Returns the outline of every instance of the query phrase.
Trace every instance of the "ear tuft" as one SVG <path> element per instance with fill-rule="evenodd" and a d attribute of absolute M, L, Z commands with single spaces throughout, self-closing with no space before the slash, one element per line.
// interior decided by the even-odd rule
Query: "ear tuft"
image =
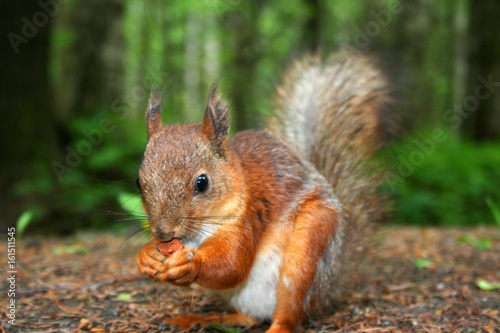
<path fill-rule="evenodd" d="M 157 89 L 153 87 L 151 92 L 147 110 L 146 117 L 148 136 L 150 138 L 156 133 L 160 131 L 162 127 L 161 114 L 163 101 L 162 92 Z"/>
<path fill-rule="evenodd" d="M 218 83 L 214 83 L 211 89 L 204 119 L 203 126 L 204 131 L 216 150 L 221 156 L 225 155 L 226 143 L 230 125 L 230 114 L 228 105 L 216 91 L 218 87 Z"/>

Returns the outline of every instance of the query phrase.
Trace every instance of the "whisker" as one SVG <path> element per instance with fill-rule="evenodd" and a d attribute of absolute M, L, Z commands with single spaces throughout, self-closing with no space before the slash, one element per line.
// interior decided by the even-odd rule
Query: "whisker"
<path fill-rule="evenodd" d="M 238 219 L 241 217 L 235 216 L 213 216 L 191 217 L 185 216 L 187 217 L 183 217 L 183 218 L 195 220 L 200 219 Z"/>
<path fill-rule="evenodd" d="M 120 224 L 129 225 L 138 225 L 142 226 L 147 220 L 148 219 L 121 219 L 119 220 L 113 221 L 105 223 L 104 226 L 108 226 Z"/>
<path fill-rule="evenodd" d="M 127 242 L 129 238 L 133 237 L 133 236 L 137 235 L 135 239 L 130 242 L 133 244 L 140 239 L 146 237 L 150 235 L 150 230 L 149 228 L 145 228 L 139 231 L 141 231 L 140 233 L 136 232 L 124 241 L 121 246 Z"/>
<path fill-rule="evenodd" d="M 127 216 L 122 216 L 125 218 L 121 219 L 115 221 L 148 221 L 148 219 L 143 217 Z"/>
<path fill-rule="evenodd" d="M 138 233 L 142 232 L 149 231 L 149 227 L 145 227 L 147 228 L 141 228 L 131 233 L 124 241 L 124 243 L 128 241 L 129 239 Z M 144 235 L 140 235 L 138 236 L 142 236 Z"/>
<path fill-rule="evenodd" d="M 105 235 L 102 236 L 102 241 L 106 240 L 108 238 L 119 235 L 121 236 L 123 234 L 123 230 L 121 229 L 117 229 L 119 230 L 108 230 Z M 141 230 L 143 228 L 138 228 L 138 230 Z M 137 232 L 136 230 L 135 232 Z"/>
<path fill-rule="evenodd" d="M 119 247 L 119 249 L 122 249 L 125 244 L 130 244 L 134 245 L 135 242 L 140 238 L 146 236 L 149 232 L 149 228 L 140 228 L 131 233 L 129 236 L 122 241 Z M 137 234 L 137 238 L 133 240 L 129 240 L 134 236 L 136 236 Z"/>
<path fill-rule="evenodd" d="M 250 226 L 245 223 L 241 223 L 233 225 L 224 223 L 223 219 L 240 219 L 243 221 L 247 221 L 248 219 L 236 216 L 225 216 L 223 217 L 182 217 L 181 219 L 186 222 L 201 223 L 211 225 L 229 227 L 240 228 L 244 228 L 247 230 L 253 228 Z M 268 221 L 262 220 L 261 224 L 275 228 L 277 227 L 276 225 L 271 223 Z"/>
<path fill-rule="evenodd" d="M 96 216 L 103 215 L 122 216 L 129 216 L 140 217 L 149 218 L 149 216 L 144 214 L 134 214 L 119 212 L 104 210 L 94 209 L 92 210 L 97 211 L 101 213 L 98 213 L 92 214 Z"/>
<path fill-rule="evenodd" d="M 200 241 L 204 238 L 209 236 L 210 237 L 215 237 L 219 239 L 223 239 L 227 241 L 230 241 L 229 235 L 222 237 L 222 235 L 215 233 L 211 230 L 207 230 L 205 229 L 209 227 L 205 223 L 199 222 L 194 222 L 192 221 L 188 223 L 188 232 L 187 236 L 196 240 Z M 233 230 L 226 230 L 226 234 L 227 232 L 235 234 L 236 233 L 236 229 L 231 229 Z"/>

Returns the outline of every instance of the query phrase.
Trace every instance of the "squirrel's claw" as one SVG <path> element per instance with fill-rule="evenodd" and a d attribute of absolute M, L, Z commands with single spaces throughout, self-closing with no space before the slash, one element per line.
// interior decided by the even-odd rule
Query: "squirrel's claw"
<path fill-rule="evenodd" d="M 138 267 L 141 274 L 153 278 L 165 260 L 165 258 L 158 250 L 156 245 L 151 243 L 147 243 L 140 251 L 137 260 Z"/>
<path fill-rule="evenodd" d="M 196 279 L 199 270 L 200 256 L 196 254 L 197 251 L 193 249 L 185 249 L 174 253 L 171 257 L 167 258 L 158 270 L 154 277 L 156 279 L 173 283 L 179 285 L 186 285 L 191 283 Z"/>
<path fill-rule="evenodd" d="M 200 255 L 195 253 L 198 251 L 191 249 L 186 249 L 176 252 L 167 258 L 159 252 L 156 244 L 148 243 L 140 250 L 137 260 L 137 264 L 142 275 L 148 276 L 156 280 L 170 282 L 179 285 L 186 285 L 192 283 L 198 274 Z"/>

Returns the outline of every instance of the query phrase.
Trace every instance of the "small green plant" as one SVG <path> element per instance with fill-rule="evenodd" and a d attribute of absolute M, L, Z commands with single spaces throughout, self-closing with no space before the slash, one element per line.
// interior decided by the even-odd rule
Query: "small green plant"
<path fill-rule="evenodd" d="M 16 226 L 16 234 L 20 239 L 23 235 L 25 231 L 28 226 L 29 225 L 37 220 L 40 216 L 42 212 L 41 211 L 38 207 L 31 207 L 24 211 L 20 216 L 17 221 Z"/>
<path fill-rule="evenodd" d="M 61 246 L 57 247 L 52 250 L 53 253 L 58 255 L 65 254 L 70 254 L 85 255 L 89 253 L 88 249 L 87 249 L 81 244 L 73 244 L 75 245 Z"/>
<path fill-rule="evenodd" d="M 426 258 L 420 258 L 414 261 L 414 266 L 420 270 L 427 268 L 428 268 L 432 265 L 432 261 L 430 259 Z"/>
<path fill-rule="evenodd" d="M 479 280 L 478 280 L 476 284 L 481 290 L 487 290 L 485 291 L 500 289 L 500 283 L 492 283 L 487 281 L 483 279 Z"/>
<path fill-rule="evenodd" d="M 17 233 L 18 237 L 22 237 L 23 234 L 27 226 L 33 221 L 34 215 L 33 211 L 32 210 L 28 210 L 23 212 L 17 221 L 16 228 Z"/>
<path fill-rule="evenodd" d="M 491 197 L 487 197 L 486 200 L 486 202 L 492 213 L 496 223 L 500 228 L 500 208 L 494 202 Z"/>
<path fill-rule="evenodd" d="M 130 293 L 121 293 L 117 295 L 116 300 L 121 301 L 127 301 L 132 300 L 133 297 L 132 296 Z"/>
<path fill-rule="evenodd" d="M 483 237 L 479 239 L 472 237 L 468 235 L 462 235 L 459 239 L 460 242 L 469 244 L 473 246 L 474 246 L 477 251 L 483 251 L 492 249 L 492 242 L 491 238 L 487 237 Z"/>
<path fill-rule="evenodd" d="M 210 331 L 216 331 L 224 333 L 240 333 L 241 331 L 241 329 L 236 327 L 226 327 L 222 325 L 216 324 L 212 324 L 207 325 L 206 329 Z"/>

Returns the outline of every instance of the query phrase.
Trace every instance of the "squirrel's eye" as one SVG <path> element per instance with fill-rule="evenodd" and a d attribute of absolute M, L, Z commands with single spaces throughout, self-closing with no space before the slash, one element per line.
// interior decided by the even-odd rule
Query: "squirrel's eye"
<path fill-rule="evenodd" d="M 204 174 L 203 174 L 199 176 L 198 177 L 195 182 L 195 189 L 196 193 L 201 193 L 207 190 L 208 188 L 209 182 L 208 177 Z"/>
<path fill-rule="evenodd" d="M 139 179 L 138 177 L 136 180 L 136 185 L 139 190 L 142 191 L 141 186 Z"/>

